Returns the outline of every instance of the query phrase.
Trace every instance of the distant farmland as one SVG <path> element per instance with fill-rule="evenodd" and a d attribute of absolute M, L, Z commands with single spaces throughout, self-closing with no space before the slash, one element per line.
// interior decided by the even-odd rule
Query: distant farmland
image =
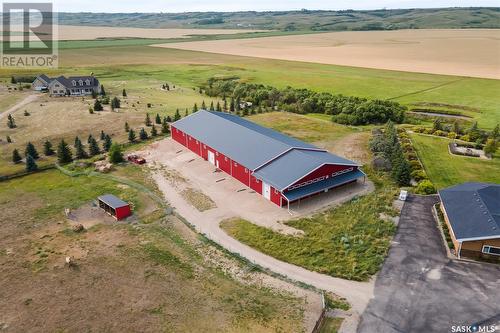
<path fill-rule="evenodd" d="M 163 47 L 245 56 L 361 67 L 416 72 L 476 77 L 500 79 L 500 47 L 499 30 L 490 29 L 470 30 L 417 30 L 338 32 L 307 35 L 282 36 L 253 39 L 240 39 L 161 44 L 157 46 Z"/>

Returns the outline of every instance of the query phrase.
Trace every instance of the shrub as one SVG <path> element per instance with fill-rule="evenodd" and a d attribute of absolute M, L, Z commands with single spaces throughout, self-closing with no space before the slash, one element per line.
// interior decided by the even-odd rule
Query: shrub
<path fill-rule="evenodd" d="M 423 180 L 424 180 L 428 179 L 426 174 L 425 171 L 421 170 L 414 170 L 413 172 L 412 170 L 411 176 L 415 181 L 420 182 Z"/>
<path fill-rule="evenodd" d="M 417 133 L 423 133 L 425 130 L 425 128 L 420 126 L 415 126 L 414 128 L 413 126 L 413 131 Z"/>
<path fill-rule="evenodd" d="M 458 135 L 454 132 L 449 132 L 447 136 L 449 139 L 455 139 L 457 136 Z"/>
<path fill-rule="evenodd" d="M 448 134 L 444 131 L 442 130 L 438 130 L 434 132 L 434 135 L 440 136 L 444 136 L 443 137 L 447 135 Z"/>
<path fill-rule="evenodd" d="M 425 129 L 423 133 L 431 135 L 434 133 L 434 129 L 428 128 L 429 129 Z"/>
<path fill-rule="evenodd" d="M 415 193 L 427 195 L 436 193 L 436 189 L 432 182 L 426 179 L 425 179 L 418 183 L 418 185 Z"/>
<path fill-rule="evenodd" d="M 467 134 L 460 137 L 460 139 L 464 141 L 469 142 L 471 141 L 470 136 Z"/>
<path fill-rule="evenodd" d="M 418 158 L 415 152 L 410 152 L 405 155 L 408 160 L 411 161 L 418 161 Z"/>
<path fill-rule="evenodd" d="M 410 164 L 410 166 L 413 171 L 418 170 L 422 170 L 422 167 L 419 161 L 417 160 L 413 160 L 409 162 Z"/>

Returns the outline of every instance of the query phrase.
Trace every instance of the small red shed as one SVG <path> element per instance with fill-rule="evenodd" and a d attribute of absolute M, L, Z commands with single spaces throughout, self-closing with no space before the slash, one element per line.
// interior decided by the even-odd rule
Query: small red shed
<path fill-rule="evenodd" d="M 122 200 L 115 196 L 110 194 L 106 194 L 98 197 L 99 207 L 103 209 L 117 220 L 121 220 L 131 215 L 131 210 L 130 205 Z"/>

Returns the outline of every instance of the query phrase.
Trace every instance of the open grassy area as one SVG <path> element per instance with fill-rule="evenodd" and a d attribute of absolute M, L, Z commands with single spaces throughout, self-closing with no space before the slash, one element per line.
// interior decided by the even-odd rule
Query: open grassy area
<path fill-rule="evenodd" d="M 376 184 L 377 189 L 374 193 L 358 198 L 340 206 L 315 215 L 286 222 L 290 226 L 304 231 L 304 236 L 295 236 L 285 235 L 240 219 L 225 220 L 220 225 L 228 234 L 244 243 L 281 260 L 315 271 L 337 277 L 361 281 L 366 281 L 377 272 L 385 257 L 395 228 L 393 223 L 380 218 L 381 212 L 390 215 L 395 214 L 391 204 L 398 189 L 382 176 L 373 174 L 371 178 Z"/>
<path fill-rule="evenodd" d="M 448 150 L 449 139 L 418 134 L 411 134 L 411 139 L 428 175 L 433 183 L 440 189 L 446 187 L 469 181 L 500 183 L 500 159 L 498 154 L 491 160 L 487 160 L 465 156 L 451 155 Z"/>
<path fill-rule="evenodd" d="M 77 208 L 103 193 L 113 193 L 134 204 L 134 212 L 140 215 L 146 211 L 158 209 L 146 195 L 132 188 L 103 179 L 84 176 L 72 178 L 54 170 L 0 183 L 0 279 L 2 324 L 15 331 L 28 331 L 34 327 L 44 331 L 78 331 L 83 328 L 88 331 L 130 331 L 153 332 L 165 331 L 186 332 L 198 331 L 285 332 L 301 332 L 303 315 L 302 301 L 296 297 L 267 288 L 235 280 L 221 270 L 205 260 L 202 254 L 210 250 L 209 245 L 201 243 L 190 230 L 173 217 L 159 217 L 151 223 L 133 225 L 104 222 L 93 226 L 81 233 L 71 231 L 72 222 L 66 221 L 63 208 Z M 120 168 L 116 173 L 144 183 L 137 167 Z M 66 256 L 72 256 L 76 264 L 72 269 L 64 265 Z M 67 313 L 79 314 L 69 321 Z"/>

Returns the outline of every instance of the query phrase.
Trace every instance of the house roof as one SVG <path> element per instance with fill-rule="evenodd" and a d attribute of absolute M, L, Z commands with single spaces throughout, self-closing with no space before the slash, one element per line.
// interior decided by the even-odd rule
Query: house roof
<path fill-rule="evenodd" d="M 59 76 L 59 77 L 51 79 L 47 77 L 50 81 L 50 83 L 57 80 L 60 83 L 66 88 L 70 89 L 73 88 L 79 88 L 83 87 L 84 88 L 95 87 L 99 86 L 99 82 L 98 79 L 92 76 L 78 76 L 70 77 L 66 78 L 65 76 Z M 90 85 L 86 85 L 86 80 L 90 80 Z M 82 84 L 80 84 L 80 79 L 82 82 Z M 73 80 L 75 83 L 75 85 L 73 85 Z"/>
<path fill-rule="evenodd" d="M 41 75 L 40 75 L 36 78 L 39 79 L 45 82 L 45 83 L 49 83 L 53 80 L 46 75 L 44 74 Z"/>
<path fill-rule="evenodd" d="M 128 206 L 128 204 L 117 197 L 113 195 L 109 194 L 107 194 L 105 195 L 99 196 L 98 199 L 99 200 L 103 202 L 109 206 L 115 209 L 118 208 Z"/>
<path fill-rule="evenodd" d="M 358 166 L 355 162 L 331 154 L 322 149 L 310 144 L 261 126 L 240 117 L 226 113 L 201 110 L 174 123 L 174 127 L 184 132 L 251 170 L 257 178 L 264 180 L 280 191 L 314 170 L 324 164 L 344 164 Z"/>
<path fill-rule="evenodd" d="M 444 189 L 438 192 L 443 204 L 454 234 L 456 239 L 460 241 L 465 240 L 477 239 L 500 238 L 500 184 L 495 184 L 470 182 Z"/>

